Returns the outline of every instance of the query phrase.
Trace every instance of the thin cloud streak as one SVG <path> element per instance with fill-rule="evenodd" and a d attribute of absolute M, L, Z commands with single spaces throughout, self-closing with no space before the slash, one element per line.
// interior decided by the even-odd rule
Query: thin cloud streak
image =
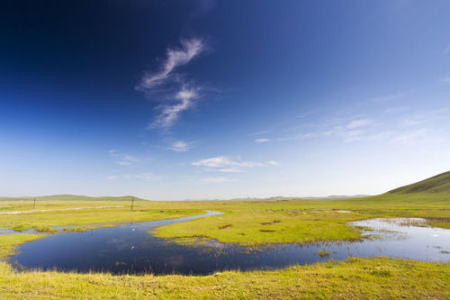
<path fill-rule="evenodd" d="M 205 51 L 206 47 L 202 39 L 195 39 L 181 41 L 182 48 L 178 49 L 167 49 L 167 57 L 163 64 L 159 72 L 151 73 L 146 73 L 141 80 L 140 84 L 135 89 L 150 94 L 157 92 L 161 92 L 166 96 L 160 99 L 164 99 L 164 103 L 156 108 L 162 112 L 149 124 L 148 129 L 166 129 L 172 127 L 180 117 L 181 113 L 193 107 L 195 100 L 199 98 L 199 87 L 195 87 L 184 82 L 175 72 L 177 68 L 187 64 L 200 54 Z M 170 83 L 174 83 L 178 86 L 175 94 L 170 86 L 167 90 L 162 90 Z"/>
<path fill-rule="evenodd" d="M 183 141 L 178 141 L 174 143 L 168 148 L 176 152 L 186 152 L 190 149 L 189 144 Z"/>
<path fill-rule="evenodd" d="M 273 166 L 277 163 L 275 161 L 271 161 L 267 164 L 262 163 L 258 162 L 247 161 L 237 160 L 233 160 L 226 156 L 218 156 L 204 159 L 190 163 L 194 166 L 205 168 L 208 170 L 229 173 L 236 172 L 243 172 L 243 169 L 247 168 L 247 169 L 251 168 Z"/>
<path fill-rule="evenodd" d="M 348 128 L 346 129 L 354 129 L 366 126 L 370 124 L 371 122 L 371 120 L 369 119 L 358 119 L 360 120 L 355 120 L 350 122 L 346 127 Z"/>
<path fill-rule="evenodd" d="M 270 139 L 266 138 L 258 138 L 260 139 L 255 139 L 255 141 L 253 142 L 258 143 L 266 143 L 270 142 Z"/>
<path fill-rule="evenodd" d="M 149 129 L 158 128 L 168 128 L 174 125 L 174 124 L 178 119 L 180 115 L 183 111 L 187 110 L 193 106 L 193 100 L 197 99 L 198 95 L 196 91 L 192 89 L 189 89 L 184 87 L 176 94 L 175 99 L 179 101 L 177 104 L 167 105 L 163 107 L 162 111 L 158 117 L 148 126 Z"/>
<path fill-rule="evenodd" d="M 204 43 L 199 39 L 193 39 L 189 40 L 181 40 L 182 49 L 167 49 L 167 59 L 163 64 L 162 68 L 159 72 L 153 73 L 146 73 L 143 77 L 140 84 L 137 87 L 138 90 L 143 91 L 149 91 L 153 89 L 166 83 L 170 79 L 173 72 L 177 67 L 185 65 L 190 62 L 193 58 L 197 56 L 204 51 L 205 47 Z"/>
<path fill-rule="evenodd" d="M 121 166 L 129 166 L 135 163 L 139 162 L 139 160 L 133 156 L 126 154 L 122 154 L 118 152 L 119 151 L 113 149 L 109 151 L 109 155 L 113 158 L 115 159 L 115 163 Z"/>

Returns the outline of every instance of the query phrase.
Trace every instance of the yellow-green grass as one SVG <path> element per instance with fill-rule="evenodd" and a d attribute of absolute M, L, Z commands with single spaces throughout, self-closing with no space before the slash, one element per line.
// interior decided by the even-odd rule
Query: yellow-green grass
<path fill-rule="evenodd" d="M 138 299 L 153 298 L 168 299 L 285 299 L 289 298 L 332 299 L 402 299 L 450 299 L 450 265 L 377 258 L 373 259 L 351 259 L 347 262 L 331 262 L 306 266 L 295 266 L 281 270 L 244 272 L 231 271 L 209 276 L 183 276 L 179 275 L 161 276 L 115 276 L 108 274 L 84 274 L 36 271 L 18 272 L 5 262 L 0 262 L 0 298 L 13 299 Z M 124 207 L 44 212 L 14 215 L 0 215 L 0 227 L 28 226 L 33 227 L 46 227 L 66 225 L 108 224 L 127 221 L 135 222 L 196 214 L 208 210 L 222 211 L 226 214 L 158 228 L 156 232 L 161 236 L 181 236 L 185 237 L 204 236 L 226 242 L 230 241 L 249 245 L 267 243 L 350 239 L 359 238 L 359 232 L 345 224 L 349 221 L 378 217 L 424 217 L 430 219 L 435 226 L 449 227 L 450 213 L 449 197 L 441 195 L 383 195 L 363 199 L 320 201 L 301 200 L 281 201 L 253 200 L 247 201 L 149 202 L 137 201 L 135 213 L 130 211 L 129 201 L 50 201 L 40 203 L 42 209 L 53 209 L 118 205 Z M 12 255 L 16 245 L 42 237 L 42 235 L 15 234 L 0 236 L 0 257 Z M 24 201 L 18 204 L 13 201 L 3 201 L 0 205 L 18 205 L 13 208 L 7 208 L 2 211 L 29 210 L 30 201 Z"/>
<path fill-rule="evenodd" d="M 58 230 L 50 227 L 37 227 L 39 228 L 35 228 L 34 231 L 40 233 L 44 233 L 53 234 L 58 232 Z"/>
<path fill-rule="evenodd" d="M 161 206 L 157 204 L 159 202 L 143 201 L 135 201 L 133 210 L 131 212 L 130 201 L 95 201 L 91 202 L 87 201 L 44 201 L 39 203 L 39 209 L 32 210 L 32 201 L 22 201 L 0 201 L 0 227 L 9 228 L 18 231 L 24 231 L 28 229 L 45 227 L 79 225 L 91 225 L 95 224 L 98 227 L 110 224 L 119 224 L 125 222 L 138 222 L 154 220 L 175 218 L 203 213 L 202 209 L 179 208 L 173 203 L 168 203 Z M 9 214 L 17 211 L 26 213 L 14 214 Z"/>
<path fill-rule="evenodd" d="M 269 201 L 265 200 L 218 202 L 189 202 L 190 207 L 202 207 L 206 209 L 223 211 L 227 214 L 213 217 L 194 220 L 190 222 L 174 224 L 157 228 L 155 234 L 160 237 L 173 238 L 182 238 L 184 243 L 190 237 L 202 237 L 215 239 L 221 242 L 239 243 L 246 246 L 270 243 L 303 243 L 323 241 L 352 240 L 360 239 L 360 231 L 348 225 L 348 222 L 379 217 L 389 218 L 400 217 L 421 217 L 429 220 L 429 225 L 445 228 L 450 228 L 450 196 L 444 195 L 423 194 L 405 195 L 387 195 L 347 200 L 313 200 Z"/>
<path fill-rule="evenodd" d="M 64 228 L 63 231 L 66 232 L 84 232 L 90 230 L 95 229 L 98 227 L 90 226 L 79 226 L 81 227 Z"/>
<path fill-rule="evenodd" d="M 155 276 L 151 275 L 137 276 L 117 276 L 99 273 L 86 274 L 34 271 L 18 272 L 5 262 L 0 262 L 0 298 L 11 299 L 170 299 L 328 299 L 449 299 L 450 264 L 440 264 L 376 258 L 377 259 L 351 259 L 346 262 L 330 262 L 306 266 L 295 266 L 280 270 L 247 272 L 229 271 L 206 276 L 187 276 L 177 275 Z M 15 247 L 21 243 L 43 237 L 37 235 L 15 234 L 0 237 L 0 258 L 13 254 Z"/>
<path fill-rule="evenodd" d="M 360 238 L 360 232 L 346 223 L 352 221 L 378 217 L 423 217 L 428 219 L 430 225 L 446 228 L 450 228 L 450 197 L 442 194 L 386 194 L 381 196 L 344 200 L 304 200 L 300 199 L 273 201 L 269 200 L 167 202 L 135 201 L 135 211 L 130 211 L 130 201 L 117 200 L 113 201 L 70 201 L 40 201 L 38 209 L 51 211 L 12 215 L 13 214 L 0 214 L 0 226 L 20 230 L 31 228 L 59 226 L 90 226 L 99 227 L 108 224 L 118 224 L 122 222 L 136 222 L 179 217 L 202 213 L 206 210 L 223 211 L 227 214 L 156 228 L 156 235 L 162 237 L 174 237 L 187 238 L 199 236 L 216 239 L 222 242 L 232 242 L 247 245 L 255 245 L 267 243 L 303 243 L 319 241 L 353 240 Z M 33 204 L 31 200 L 23 201 L 0 201 L 0 212 L 24 210 L 29 211 Z M 74 208 L 85 208 L 80 210 L 66 210 Z M 107 208 L 89 208 L 103 206 Z"/>
<path fill-rule="evenodd" d="M 38 239 L 44 237 L 41 235 L 42 236 L 31 234 L 11 234 L 9 235 L 0 235 L 0 260 L 3 260 L 9 256 L 14 254 L 17 246 L 23 243 Z M 0 291 L 0 296 L 1 294 L 1 289 Z"/>
<path fill-rule="evenodd" d="M 115 276 L 108 274 L 84 274 L 34 271 L 18 273 L 5 263 L 0 263 L 0 296 L 6 299 L 300 299 L 449 299 L 450 265 L 377 258 L 379 259 L 351 259 L 347 262 L 331 262 L 305 266 L 296 266 L 276 271 L 228 272 L 207 276 L 184 276 L 178 275 L 156 276 L 149 275 L 141 276 Z"/>

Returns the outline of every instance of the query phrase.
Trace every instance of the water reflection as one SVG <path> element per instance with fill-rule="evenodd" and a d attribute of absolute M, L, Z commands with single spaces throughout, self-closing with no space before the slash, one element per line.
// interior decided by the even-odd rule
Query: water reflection
<path fill-rule="evenodd" d="M 213 240 L 205 241 L 200 240 L 196 246 L 185 246 L 152 236 L 148 231 L 158 226 L 221 214 L 217 212 L 208 212 L 203 215 L 177 219 L 138 223 L 109 228 L 96 229 L 82 233 L 63 233 L 23 244 L 19 248 L 19 254 L 10 259 L 14 266 L 26 268 L 54 269 L 65 271 L 87 272 L 92 271 L 109 272 L 115 274 L 140 274 L 144 273 L 163 274 L 209 274 L 217 271 L 234 270 L 276 269 L 296 264 L 307 264 L 324 261 L 331 259 L 342 260 L 350 256 L 366 257 L 373 256 L 385 256 L 427 261 L 450 262 L 450 230 L 415 226 L 421 225 L 422 219 L 404 219 L 397 221 L 382 219 L 374 219 L 350 223 L 367 229 L 363 235 L 378 237 L 356 242 L 328 242 L 303 245 L 293 244 L 279 244 L 248 248 L 233 244 L 223 244 Z"/>

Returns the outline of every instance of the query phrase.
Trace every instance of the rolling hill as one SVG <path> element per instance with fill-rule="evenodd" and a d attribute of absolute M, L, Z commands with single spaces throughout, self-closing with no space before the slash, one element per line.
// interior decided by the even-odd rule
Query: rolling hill
<path fill-rule="evenodd" d="M 419 182 L 397 188 L 386 193 L 387 194 L 402 194 L 423 193 L 428 193 L 439 194 L 450 193 L 450 171 L 432 177 Z"/>

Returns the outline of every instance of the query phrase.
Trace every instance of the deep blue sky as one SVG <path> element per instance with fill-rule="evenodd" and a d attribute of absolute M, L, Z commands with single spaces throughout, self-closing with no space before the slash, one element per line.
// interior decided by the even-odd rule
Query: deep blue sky
<path fill-rule="evenodd" d="M 0 3 L 0 192 L 4 196 L 44 195 L 62 193 L 94 195 L 116 195 L 131 194 L 150 199 L 191 199 L 282 196 L 321 196 L 335 194 L 376 194 L 450 169 L 450 2 L 397 0 L 375 1 L 167 1 L 137 0 L 35 1 L 7 0 Z"/>

